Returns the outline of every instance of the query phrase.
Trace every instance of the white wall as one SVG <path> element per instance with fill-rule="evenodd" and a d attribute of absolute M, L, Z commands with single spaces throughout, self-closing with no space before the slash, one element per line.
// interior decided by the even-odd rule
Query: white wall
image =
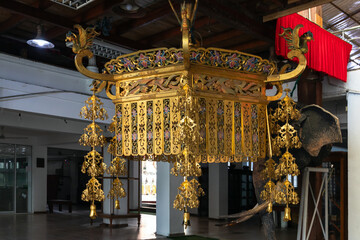
<path fill-rule="evenodd" d="M 0 54 L 0 126 L 5 126 L 4 131 L 6 136 L 14 136 L 29 137 L 26 139 L 0 139 L 0 142 L 31 145 L 33 150 L 31 171 L 32 181 L 32 212 L 42 212 L 46 211 L 47 186 L 47 147 L 58 147 L 72 149 L 86 149 L 78 144 L 78 139 L 83 132 L 83 128 L 90 122 L 84 120 L 79 117 L 79 113 L 85 101 L 91 93 L 89 85 L 93 81 L 85 77 L 76 71 L 69 70 L 19 58 L 4 54 Z M 102 128 L 110 122 L 115 111 L 112 102 L 107 99 L 102 99 L 105 109 L 108 111 L 109 119 L 99 124 Z M 36 168 L 36 160 L 36 158 L 45 158 L 45 168 Z M 73 91 L 70 93 L 57 93 L 35 94 L 52 91 L 63 91 Z M 29 96 L 9 97 L 24 94 L 34 94 Z M 104 92 L 100 95 L 105 96 Z"/>
<path fill-rule="evenodd" d="M 0 53 L 0 78 L 29 84 L 36 86 L 40 86 L 55 89 L 64 90 L 68 90 L 86 93 L 89 93 L 89 85 L 91 84 L 91 80 L 78 72 L 33 61 Z"/>
<path fill-rule="evenodd" d="M 0 78 L 0 107 L 2 108 L 35 113 L 59 117 L 66 119 L 81 119 L 79 115 L 81 109 L 84 105 L 85 100 L 89 97 L 90 91 L 89 91 L 84 94 L 69 92 L 56 92 L 58 91 L 62 91 L 62 89 L 49 88 L 2 78 Z M 109 123 L 114 113 L 114 106 L 109 99 L 100 98 L 104 104 L 104 108 L 108 111 L 109 119 L 101 122 Z M 26 94 L 33 94 L 29 95 L 16 97 L 10 97 L 13 96 L 23 95 Z"/>
<path fill-rule="evenodd" d="M 4 54 L 0 54 L 0 108 L 4 108 L 22 111 L 73 119 L 79 119 L 79 113 L 87 97 L 89 97 L 83 94 L 91 94 L 90 87 L 92 80 L 82 75 L 78 72 L 24 59 Z M 108 120 L 103 122 L 109 123 L 114 113 L 114 108 L 112 102 L 106 97 L 102 99 L 105 108 L 108 112 L 109 116 Z M 71 91 L 76 93 L 51 93 L 22 97 L 1 99 L 1 97 L 5 97 L 23 94 L 36 93 L 54 91 Z M 100 96 L 105 96 L 105 93 L 101 93 Z"/>

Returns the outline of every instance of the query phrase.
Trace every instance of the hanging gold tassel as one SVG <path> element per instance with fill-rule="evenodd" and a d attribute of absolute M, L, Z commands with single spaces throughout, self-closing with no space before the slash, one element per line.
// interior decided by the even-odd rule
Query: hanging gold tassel
<path fill-rule="evenodd" d="M 118 199 L 116 199 L 115 202 L 115 209 L 120 209 L 120 203 Z"/>
<path fill-rule="evenodd" d="M 94 203 L 94 201 L 92 201 L 92 203 L 90 207 L 90 213 L 89 217 L 92 219 L 96 219 L 97 215 L 96 211 L 96 207 Z"/>
<path fill-rule="evenodd" d="M 187 229 L 187 226 L 191 226 L 190 221 L 190 213 L 185 211 L 184 210 L 183 223 L 184 227 L 185 225 L 185 229 Z"/>
<path fill-rule="evenodd" d="M 272 213 L 273 211 L 272 206 L 273 208 L 273 206 L 272 202 L 269 202 L 267 209 L 268 214 L 269 213 Z"/>
<path fill-rule="evenodd" d="M 288 204 L 286 208 L 285 207 L 285 212 L 283 220 L 286 221 L 291 221 L 291 210 L 288 206 Z"/>

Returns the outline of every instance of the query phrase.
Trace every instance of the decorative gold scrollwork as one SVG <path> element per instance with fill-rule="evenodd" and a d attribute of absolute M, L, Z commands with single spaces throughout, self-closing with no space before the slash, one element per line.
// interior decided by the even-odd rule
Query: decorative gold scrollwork
<path fill-rule="evenodd" d="M 296 58 L 300 61 L 297 66 L 293 71 L 286 73 L 281 73 L 268 76 L 266 82 L 276 82 L 280 81 L 282 82 L 293 79 L 301 74 L 305 70 L 307 63 L 304 53 L 308 52 L 307 42 L 313 40 L 313 36 L 311 32 L 308 32 L 299 37 L 299 29 L 303 27 L 303 25 L 299 24 L 294 29 L 290 28 L 285 28 L 283 33 L 279 35 L 285 38 L 288 45 L 288 48 L 292 50 L 288 52 L 287 56 L 289 60 Z"/>

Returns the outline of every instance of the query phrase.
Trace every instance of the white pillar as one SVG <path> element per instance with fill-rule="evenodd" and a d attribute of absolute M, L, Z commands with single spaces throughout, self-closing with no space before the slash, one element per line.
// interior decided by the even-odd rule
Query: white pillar
<path fill-rule="evenodd" d="M 170 174 L 170 170 L 172 166 L 172 164 L 165 162 L 157 162 L 157 189 L 156 212 L 156 234 L 165 236 L 184 235 L 184 228 L 182 224 L 183 218 L 183 213 L 178 210 L 173 208 L 173 202 L 177 193 L 177 189 L 184 179 L 180 176 L 176 177 Z"/>
<path fill-rule="evenodd" d="M 212 163 L 208 165 L 209 167 L 209 191 L 208 195 L 209 203 L 209 218 L 215 219 L 219 219 L 220 216 L 228 214 L 228 168 L 227 163 Z"/>
<path fill-rule="evenodd" d="M 32 162 L 31 166 L 32 170 L 32 211 L 30 212 L 46 212 L 47 206 L 47 147 L 43 146 L 33 145 L 32 148 Z M 42 158 L 44 162 L 44 167 L 38 167 L 37 164 L 38 161 L 42 162 Z"/>
<path fill-rule="evenodd" d="M 360 204 L 359 206 L 360 198 L 360 193 L 358 185 L 360 181 L 360 157 L 359 159 L 360 151 L 360 126 L 359 122 L 360 116 L 360 97 L 359 93 L 351 93 L 349 92 L 347 96 L 348 102 L 348 184 L 348 194 L 349 192 L 348 201 L 348 232 L 349 240 L 359 239 L 358 238 L 360 234 Z"/>

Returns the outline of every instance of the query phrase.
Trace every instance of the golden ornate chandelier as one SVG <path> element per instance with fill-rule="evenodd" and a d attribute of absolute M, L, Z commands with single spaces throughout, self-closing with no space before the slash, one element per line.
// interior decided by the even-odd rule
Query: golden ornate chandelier
<path fill-rule="evenodd" d="M 95 146 L 104 145 L 99 129 L 95 123 L 95 119 L 105 117 L 105 113 L 94 93 L 104 90 L 115 105 L 115 114 L 111 128 L 115 134 L 108 149 L 115 157 L 107 173 L 117 177 L 126 171 L 123 158 L 131 157 L 135 160 L 151 159 L 155 161 L 165 161 L 174 163 L 171 173 L 184 178 L 174 202 L 174 207 L 184 212 L 184 226 L 189 226 L 189 217 L 188 208 L 198 207 L 199 203 L 198 197 L 205 194 L 196 178 L 201 175 L 200 163 L 216 163 L 254 161 L 258 158 L 265 158 L 267 151 L 267 102 L 279 99 L 283 94 L 281 82 L 298 76 L 306 67 L 306 60 L 299 45 L 302 39 L 298 35 L 299 27 L 283 31 L 291 50 L 288 55 L 290 59 L 297 57 L 300 63 L 294 70 L 286 73 L 284 68 L 278 74 L 274 64 L 257 56 L 232 50 L 196 47 L 191 40 L 189 29 L 193 26 L 197 0 L 194 5 L 184 2 L 181 7 L 181 17 L 177 17 L 181 26 L 182 36 L 182 48 L 160 48 L 138 51 L 130 54 L 122 55 L 106 63 L 104 73 L 95 73 L 88 70 L 83 66 L 83 58 L 90 58 L 94 56 L 90 50 L 93 38 L 98 35 L 94 28 L 83 29 L 80 25 L 75 25 L 79 35 L 69 32 L 66 41 L 73 41 L 73 50 L 76 54 L 75 64 L 79 72 L 93 79 L 92 111 L 83 111 L 85 117 L 94 121 L 86 129 L 81 141 L 94 148 L 83 164 L 89 167 L 88 173 L 92 177 L 82 200 L 92 202 L 104 200 L 104 195 L 95 177 L 103 173 L 105 169 L 101 156 L 94 150 Z M 273 160 L 268 160 L 266 177 L 270 179 L 266 187 L 266 193 L 262 194 L 263 198 L 269 200 L 275 187 L 274 181 L 287 174 L 298 174 L 293 158 L 287 150 L 296 144 L 294 130 L 288 123 L 289 118 L 293 119 L 294 112 L 288 112 L 290 101 L 286 100 L 284 105 L 272 116 L 277 119 L 286 120 L 286 124 L 281 128 L 276 141 L 280 148 L 287 148 L 280 164 L 276 165 Z M 115 199 L 125 196 L 121 182 L 115 180 L 108 196 Z M 285 196 L 276 196 L 283 202 L 294 203 L 293 190 L 285 181 Z M 275 96 L 265 96 L 266 84 L 276 85 L 278 91 Z M 97 194 L 89 194 L 92 190 Z"/>

